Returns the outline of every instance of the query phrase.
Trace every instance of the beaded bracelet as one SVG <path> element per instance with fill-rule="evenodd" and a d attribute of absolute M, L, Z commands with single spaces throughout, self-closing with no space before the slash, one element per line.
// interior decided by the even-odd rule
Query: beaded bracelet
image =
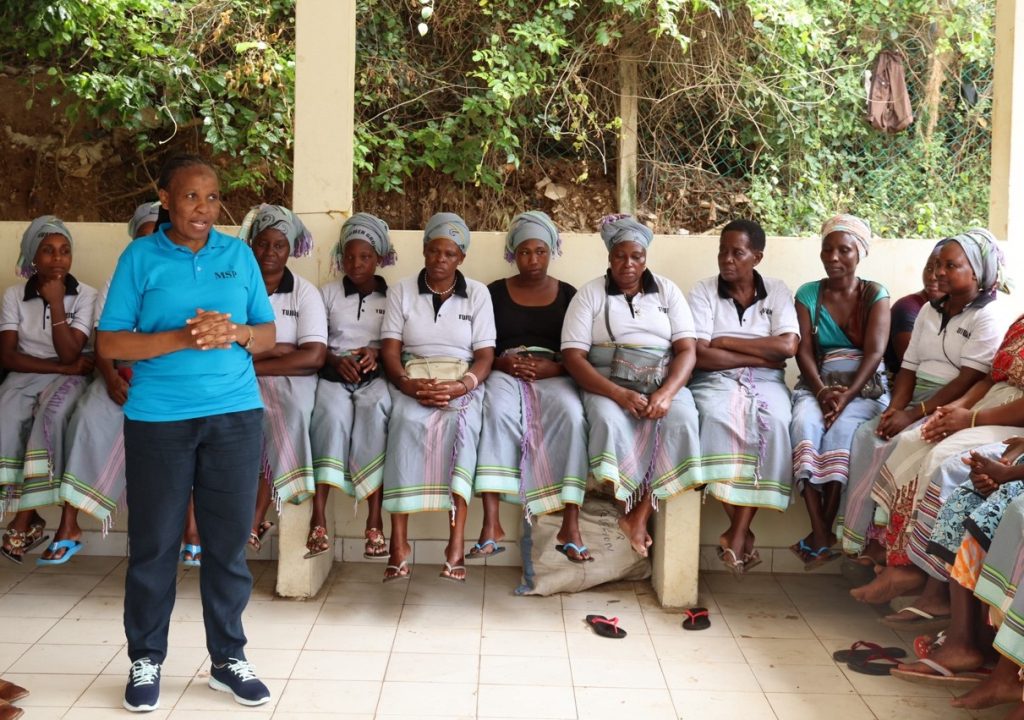
<path fill-rule="evenodd" d="M 473 390 L 479 385 L 479 379 L 474 373 L 470 371 L 465 371 L 463 378 L 467 377 L 472 378 L 473 384 Z"/>

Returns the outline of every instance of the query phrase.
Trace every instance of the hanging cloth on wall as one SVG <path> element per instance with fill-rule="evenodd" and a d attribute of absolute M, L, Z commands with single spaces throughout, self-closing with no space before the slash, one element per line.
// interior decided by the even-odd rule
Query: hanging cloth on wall
<path fill-rule="evenodd" d="M 874 128 L 889 133 L 897 133 L 907 128 L 913 121 L 913 112 L 907 88 L 905 70 L 902 57 L 894 51 L 884 49 L 877 57 L 867 96 L 867 119 Z"/>

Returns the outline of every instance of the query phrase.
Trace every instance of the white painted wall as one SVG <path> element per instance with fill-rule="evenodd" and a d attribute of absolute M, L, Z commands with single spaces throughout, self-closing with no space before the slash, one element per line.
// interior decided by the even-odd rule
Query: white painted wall
<path fill-rule="evenodd" d="M 674 280 L 685 291 L 700 279 L 716 273 L 717 238 L 704 236 L 657 236 L 649 254 L 649 268 Z M 921 267 L 934 242 L 923 240 L 877 240 L 861 266 L 862 276 L 884 283 L 894 298 L 915 291 L 920 283 Z M 125 224 L 73 223 L 69 226 L 75 238 L 74 274 L 83 282 L 99 287 L 107 280 L 127 239 Z M 822 277 L 816 238 L 770 238 L 760 272 L 785 280 L 794 291 L 800 283 Z M 552 262 L 551 274 L 577 285 L 605 272 L 606 252 L 597 234 L 565 234 L 565 254 Z M 462 270 L 470 277 L 485 282 L 507 275 L 512 271 L 502 258 L 504 237 L 501 233 L 483 232 L 473 234 L 473 243 Z M 318 244 L 312 257 L 292 261 L 291 268 L 319 285 L 329 280 L 329 254 L 342 219 L 313 213 L 308 220 Z M 801 502 L 784 514 L 762 511 L 755 520 L 754 530 L 764 547 L 786 547 L 799 537 L 808 523 Z M 384 272 L 390 281 L 416 273 L 421 266 L 421 232 L 399 231 L 392 234 L 399 253 L 399 264 Z M 0 222 L 0 290 L 17 281 L 13 271 L 25 222 Z M 361 539 L 364 515 L 353 516 L 353 502 L 337 491 L 335 508 L 338 535 Z M 446 515 L 442 513 L 414 514 L 410 529 L 414 538 L 442 539 L 447 537 Z M 715 544 L 726 518 L 713 500 L 702 509 L 701 543 Z M 506 530 L 514 538 L 519 527 L 516 509 L 507 505 L 502 518 Z M 117 534 L 126 527 L 124 516 L 118 516 L 108 547 L 123 548 L 124 540 Z M 479 530 L 480 510 L 478 501 L 473 504 L 467 532 L 470 538 Z M 1010 261 L 1018 279 L 1024 282 L 1024 268 L 1017 250 Z M 1021 311 L 1020 295 L 1006 301 L 1014 310 Z M 97 528 L 83 513 L 84 529 Z M 789 377 L 795 381 L 795 363 L 790 363 Z M 56 522 L 57 512 L 49 512 L 47 519 Z M 1016 250 L 1013 243 L 1007 243 L 1007 253 Z"/>

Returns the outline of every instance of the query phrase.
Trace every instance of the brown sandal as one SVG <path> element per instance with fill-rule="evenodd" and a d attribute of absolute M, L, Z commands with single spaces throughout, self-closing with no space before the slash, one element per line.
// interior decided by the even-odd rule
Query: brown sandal
<path fill-rule="evenodd" d="M 389 553 L 385 537 L 382 531 L 376 528 L 369 528 L 365 533 L 366 542 L 364 548 L 364 558 L 369 559 L 378 559 L 387 557 Z"/>
<path fill-rule="evenodd" d="M 304 555 L 304 559 L 309 559 L 323 554 L 329 551 L 331 546 L 326 527 L 322 526 L 315 526 L 310 532 L 306 545 L 308 552 Z"/>

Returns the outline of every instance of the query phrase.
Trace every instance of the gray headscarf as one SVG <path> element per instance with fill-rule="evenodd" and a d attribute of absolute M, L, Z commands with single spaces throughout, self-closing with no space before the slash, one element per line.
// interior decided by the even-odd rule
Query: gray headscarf
<path fill-rule="evenodd" d="M 982 293 L 993 295 L 998 291 L 1010 293 L 1012 286 L 1012 281 L 1004 275 L 1005 259 L 997 241 L 989 230 L 982 228 L 975 228 L 952 237 L 948 241 L 956 242 L 963 250 L 977 278 Z"/>
<path fill-rule="evenodd" d="M 423 241 L 426 245 L 430 240 L 441 237 L 452 240 L 463 252 L 467 254 L 470 244 L 470 231 L 464 220 L 458 214 L 443 212 L 432 216 L 426 224 Z"/>
<path fill-rule="evenodd" d="M 249 212 L 244 219 L 238 235 L 249 245 L 263 231 L 267 229 L 275 229 L 281 232 L 288 241 L 292 257 L 302 257 L 309 254 L 313 247 L 313 238 L 297 215 L 286 208 L 274 205 L 262 204 Z"/>
<path fill-rule="evenodd" d="M 558 229 L 546 213 L 539 211 L 527 211 L 515 216 L 511 222 L 509 230 L 506 236 L 505 251 L 505 260 L 513 263 L 515 256 L 515 250 L 521 243 L 531 239 L 536 239 L 546 243 L 554 255 L 561 255 L 561 241 Z"/>
<path fill-rule="evenodd" d="M 35 274 L 33 262 L 37 251 L 44 238 L 52 234 L 61 234 L 73 245 L 72 237 L 69 230 L 61 220 L 51 215 L 45 215 L 33 220 L 22 236 L 20 252 L 16 267 L 16 273 L 22 277 L 28 278 Z"/>
<path fill-rule="evenodd" d="M 652 230 L 638 221 L 632 215 L 620 214 L 606 216 L 600 220 L 600 234 L 609 252 L 614 245 L 623 242 L 635 242 L 646 249 L 653 243 L 654 234 Z"/>
<path fill-rule="evenodd" d="M 332 266 L 336 273 L 341 271 L 342 260 L 344 245 L 353 240 L 362 240 L 371 245 L 378 255 L 378 267 L 390 266 L 395 264 L 397 260 L 397 254 L 390 240 L 389 227 L 383 220 L 369 213 L 360 212 L 354 214 L 346 220 L 342 227 L 340 239 L 332 252 Z"/>
<path fill-rule="evenodd" d="M 128 224 L 128 233 L 130 239 L 135 239 L 139 229 L 142 225 L 151 222 L 156 222 L 158 217 L 161 205 L 159 201 L 154 201 L 141 204 L 136 209 L 131 219 Z"/>

